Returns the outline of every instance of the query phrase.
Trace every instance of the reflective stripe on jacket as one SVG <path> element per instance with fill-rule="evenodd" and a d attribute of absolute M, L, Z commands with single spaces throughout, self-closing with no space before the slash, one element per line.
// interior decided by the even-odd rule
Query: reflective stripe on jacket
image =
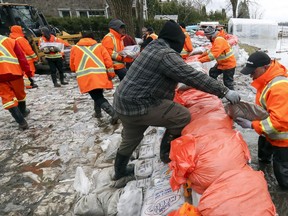
<path fill-rule="evenodd" d="M 123 62 L 132 62 L 133 60 L 133 59 L 126 57 L 125 58 L 118 54 L 118 53 L 124 49 L 123 37 L 126 37 L 124 36 L 123 36 L 114 30 L 110 28 L 110 32 L 104 36 L 103 41 L 102 39 L 102 44 L 107 50 L 111 57 L 113 61 L 113 66 L 116 71 L 125 67 L 125 63 Z"/>
<path fill-rule="evenodd" d="M 216 36 L 216 37 L 212 43 L 212 48 L 206 52 L 202 54 L 202 55 L 199 59 L 200 62 L 205 63 L 203 62 L 208 62 L 214 60 L 216 60 L 218 65 L 217 68 L 221 70 L 225 70 L 235 68 L 236 66 L 236 59 L 234 55 L 233 51 L 229 44 L 227 40 L 222 37 Z"/>
<path fill-rule="evenodd" d="M 180 54 L 183 59 L 186 59 L 190 53 L 190 52 L 194 51 L 193 50 L 192 42 L 190 36 L 187 31 L 183 28 L 181 27 L 182 30 L 185 35 L 185 40 L 183 48 Z"/>
<path fill-rule="evenodd" d="M 20 67 L 18 59 L 14 51 L 15 42 L 13 39 L 0 35 L 0 82 L 10 81 L 10 80 L 14 79 L 11 77 L 16 76 L 23 76 L 23 73 L 21 67 Z"/>
<path fill-rule="evenodd" d="M 71 70 L 76 72 L 77 79 L 79 87 L 81 93 L 85 93 L 90 91 L 94 89 L 103 88 L 112 88 L 113 84 L 111 78 L 115 77 L 112 60 L 108 52 L 104 46 L 96 41 L 90 38 L 83 38 L 76 45 L 72 47 L 70 55 L 70 66 Z"/>
<path fill-rule="evenodd" d="M 267 139 L 272 145 L 280 147 L 288 147 L 288 104 L 287 100 L 288 94 L 288 80 L 287 75 L 286 68 L 276 61 L 272 61 L 271 65 L 265 73 L 255 80 L 254 80 L 252 84 L 257 90 L 256 99 L 256 103 L 264 108 L 269 113 L 269 117 L 261 121 L 252 121 L 253 127 L 257 133 L 265 135 Z"/>
<path fill-rule="evenodd" d="M 45 42 L 52 42 L 50 43 L 54 42 L 63 43 L 65 46 L 65 42 L 64 44 L 63 41 L 58 39 L 58 38 L 53 35 L 51 35 L 50 38 L 50 40 L 48 41 L 44 36 L 40 37 L 38 45 L 40 48 L 41 43 Z M 62 53 L 60 52 L 51 52 L 48 54 L 45 53 L 45 58 L 62 58 Z"/>

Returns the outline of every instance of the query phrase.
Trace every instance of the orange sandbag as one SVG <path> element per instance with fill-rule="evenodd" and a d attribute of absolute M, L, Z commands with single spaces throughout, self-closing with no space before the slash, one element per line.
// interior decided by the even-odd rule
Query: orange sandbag
<path fill-rule="evenodd" d="M 177 91 L 176 89 L 176 95 L 175 93 L 174 101 L 179 103 L 188 108 L 193 106 L 193 107 L 199 104 L 198 106 L 206 106 L 219 107 L 216 109 L 223 109 L 224 111 L 225 112 L 222 102 L 217 96 L 192 88 L 184 91 Z"/>
<path fill-rule="evenodd" d="M 267 184 L 263 174 L 261 171 L 247 170 L 231 170 L 224 173 L 209 186 L 206 190 L 201 197 L 199 202 L 198 209 L 203 216 L 250 216 L 276 216 L 276 210 L 274 205 L 271 199 L 269 192 L 267 188 Z"/>
<path fill-rule="evenodd" d="M 225 172 L 232 169 L 241 169 L 245 168 L 247 163 L 251 158 L 249 150 L 247 145 L 243 139 L 240 133 L 230 129 L 221 129 L 223 130 L 206 131 L 206 134 L 194 136 L 190 134 L 182 136 L 172 141 L 171 144 L 170 157 L 171 161 L 169 165 L 172 171 L 172 175 L 170 179 L 170 183 L 172 190 L 176 190 L 180 188 L 182 184 L 186 183 L 188 178 L 190 180 L 192 189 L 201 194 L 207 189 L 212 182 Z"/>
<path fill-rule="evenodd" d="M 197 208 L 190 204 L 186 202 L 179 208 L 179 209 L 168 214 L 168 216 L 201 216 L 201 215 L 198 210 Z"/>

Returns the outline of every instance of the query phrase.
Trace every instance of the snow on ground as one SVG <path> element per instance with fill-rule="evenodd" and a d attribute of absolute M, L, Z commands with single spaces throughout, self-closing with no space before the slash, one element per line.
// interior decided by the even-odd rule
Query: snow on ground
<path fill-rule="evenodd" d="M 122 206 L 119 207 L 119 215 L 127 215 L 128 210 L 132 203 L 135 208 L 131 208 L 131 216 L 140 213 L 135 210 L 141 201 L 141 192 L 147 200 L 155 191 L 168 197 L 167 202 L 160 202 L 155 205 L 150 203 L 142 207 L 142 215 L 148 214 L 153 205 L 155 211 L 164 215 L 169 209 L 171 204 L 178 206 L 183 200 L 178 192 L 172 193 L 169 187 L 167 169 L 168 167 L 159 161 L 159 145 L 164 128 L 149 128 L 142 144 L 142 150 L 133 156 L 138 157 L 141 151 L 145 162 L 135 162 L 139 169 L 135 180 L 127 186 L 126 190 L 116 188 L 111 192 L 110 185 L 116 183 L 109 181 L 113 171 L 113 156 L 121 139 L 122 124 L 111 126 L 106 113 L 102 119 L 93 118 L 93 102 L 89 95 L 80 95 L 74 74 L 66 73 L 70 85 L 54 88 L 49 75 L 36 75 L 35 79 L 40 88 L 27 90 L 27 107 L 32 111 L 27 118 L 30 128 L 23 132 L 17 129 L 17 125 L 8 112 L 0 108 L 0 159 L 1 163 L 0 168 L 0 215 L 74 215 L 75 205 L 84 193 L 94 194 L 102 194 L 102 199 L 93 206 L 111 203 L 114 208 L 109 208 L 109 213 L 113 214 L 118 196 L 112 200 L 109 195 L 119 193 Z M 252 168 L 257 169 L 263 169 L 269 186 L 269 190 L 280 215 L 288 215 L 287 205 L 288 193 L 280 190 L 274 177 L 271 166 L 259 167 L 257 160 L 257 134 L 252 130 L 244 130 L 235 124 L 236 129 L 240 131 L 248 144 L 252 155 Z M 247 76 L 240 75 L 238 67 L 235 77 L 236 89 L 240 94 L 243 100 L 254 102 L 255 91 L 250 86 L 251 79 Z M 246 63 L 247 53 L 239 49 L 238 62 Z M 104 91 L 107 98 L 111 103 L 114 90 Z M 152 184 L 152 190 L 138 190 Z M 169 199 L 169 197 L 177 197 L 180 199 Z M 151 140 L 155 145 L 151 148 Z M 153 175 L 149 178 L 144 178 L 148 175 Z M 122 182 L 116 182 L 120 187 Z M 99 175 L 100 171 L 106 175 Z M 117 78 L 114 85 L 118 84 Z"/>

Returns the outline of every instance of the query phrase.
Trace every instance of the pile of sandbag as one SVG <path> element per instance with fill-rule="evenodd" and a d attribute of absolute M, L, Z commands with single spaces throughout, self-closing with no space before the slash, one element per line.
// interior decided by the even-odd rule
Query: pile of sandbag
<path fill-rule="evenodd" d="M 242 215 L 267 215 L 275 216 L 276 212 L 275 207 L 271 199 L 263 173 L 260 171 L 255 171 L 247 164 L 250 159 L 250 153 L 247 145 L 239 132 L 233 129 L 233 121 L 226 113 L 221 100 L 215 96 L 193 89 L 187 89 L 184 91 L 177 91 L 175 100 L 188 108 L 191 114 L 191 121 L 182 131 L 182 136 L 172 141 L 171 146 L 170 157 L 171 161 L 169 165 L 172 171 L 172 175 L 170 180 L 171 188 L 176 191 L 182 186 L 188 184 L 194 192 L 200 195 L 200 199 L 197 203 L 193 201 L 194 207 L 186 203 L 180 208 L 168 215 L 175 216 L 185 215 L 196 216 L 200 215 L 205 216 L 217 216 L 223 215 L 227 216 Z"/>

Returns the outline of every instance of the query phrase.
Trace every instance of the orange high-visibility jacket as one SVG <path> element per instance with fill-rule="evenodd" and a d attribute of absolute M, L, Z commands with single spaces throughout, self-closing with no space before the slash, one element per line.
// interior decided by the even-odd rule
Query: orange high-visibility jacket
<path fill-rule="evenodd" d="M 51 42 L 53 42 L 51 43 L 55 42 L 64 44 L 64 46 L 70 46 L 70 44 L 59 38 L 58 38 L 51 34 L 50 37 L 50 38 L 48 41 L 45 36 L 40 37 L 38 44 L 39 48 L 42 42 Z M 50 52 L 49 54 L 45 54 L 45 57 L 48 58 L 62 58 L 63 54 L 64 53 L 58 52 Z"/>
<path fill-rule="evenodd" d="M 193 51 L 192 41 L 191 40 L 190 36 L 186 30 L 180 26 L 182 30 L 185 35 L 185 40 L 183 48 L 180 54 L 183 59 L 186 59 L 188 57 L 189 53 Z"/>
<path fill-rule="evenodd" d="M 124 47 L 123 38 L 126 37 L 121 35 L 121 34 L 114 30 L 110 28 L 110 32 L 104 36 L 103 41 L 102 39 L 102 44 L 107 50 L 111 57 L 113 61 L 113 66 L 116 71 L 125 67 L 125 63 L 123 62 L 131 62 L 134 60 L 126 56 L 125 58 L 118 54 L 118 53 L 124 49 Z"/>
<path fill-rule="evenodd" d="M 4 82 L 13 80 L 18 79 L 18 78 L 23 76 L 23 72 L 19 64 L 19 62 L 17 56 L 14 51 L 15 41 L 13 39 L 0 35 L 0 82 Z"/>
<path fill-rule="evenodd" d="M 111 57 L 106 49 L 101 43 L 97 43 L 97 41 L 90 38 L 82 38 L 76 45 L 72 47 L 70 54 L 70 70 L 76 72 L 77 79 L 80 90 L 81 93 L 85 93 L 90 91 L 94 89 L 112 88 L 113 84 L 111 80 L 115 75 L 113 67 L 113 63 Z"/>
<path fill-rule="evenodd" d="M 211 60 L 216 60 L 218 65 L 217 68 L 221 70 L 225 70 L 235 68 L 236 66 L 236 59 L 234 55 L 233 51 L 227 40 L 222 37 L 218 36 L 218 32 L 216 38 L 213 39 L 212 44 L 212 48 L 206 52 L 201 55 L 198 60 L 203 63 L 206 62 L 213 61 Z"/>
<path fill-rule="evenodd" d="M 37 56 L 30 45 L 28 41 L 25 37 L 22 30 L 22 27 L 17 25 L 15 25 L 11 27 L 11 32 L 9 36 L 10 38 L 15 39 L 18 43 L 26 58 L 29 64 L 31 72 L 32 72 L 32 76 L 34 76 L 36 70 L 35 67 L 34 62 L 38 60 L 38 58 Z"/>
<path fill-rule="evenodd" d="M 288 78 L 287 69 L 282 65 L 275 60 L 273 60 L 270 66 L 266 72 L 262 75 L 253 81 L 251 85 L 257 89 L 256 98 L 256 104 L 261 106 L 269 113 L 269 117 L 261 121 L 257 120 L 252 122 L 253 127 L 258 134 L 264 134 L 269 142 L 274 146 L 283 147 L 288 147 L 288 100 L 287 102 L 288 94 Z"/>

